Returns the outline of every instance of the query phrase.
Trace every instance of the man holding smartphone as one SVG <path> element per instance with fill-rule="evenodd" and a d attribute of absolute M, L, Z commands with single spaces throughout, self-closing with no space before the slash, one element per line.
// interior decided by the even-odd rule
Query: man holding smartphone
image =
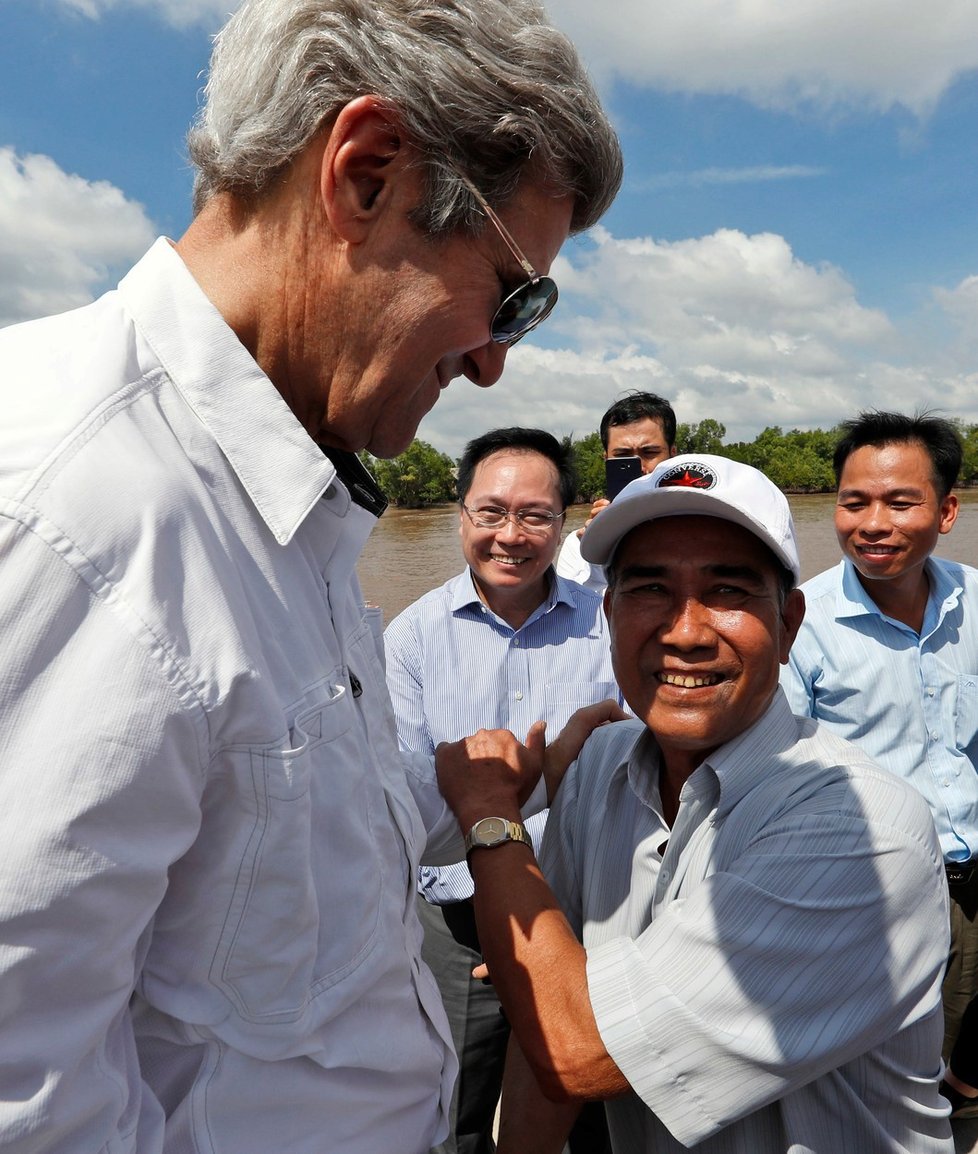
<path fill-rule="evenodd" d="M 599 428 L 606 464 L 607 496 L 594 501 L 588 521 L 582 528 L 568 535 L 562 546 L 555 568 L 558 575 L 576 581 L 602 594 L 607 584 L 603 567 L 589 563 L 581 557 L 580 540 L 584 530 L 624 485 L 620 483 L 651 472 L 657 464 L 675 455 L 676 416 L 670 402 L 655 393 L 636 391 L 619 398 L 603 415 Z M 635 469 L 630 476 L 625 461 Z"/>

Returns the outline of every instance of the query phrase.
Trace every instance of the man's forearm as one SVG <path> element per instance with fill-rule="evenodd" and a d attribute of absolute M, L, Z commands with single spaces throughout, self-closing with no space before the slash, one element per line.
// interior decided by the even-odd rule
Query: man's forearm
<path fill-rule="evenodd" d="M 555 1100 L 604 1098 L 628 1091 L 628 1085 L 603 1045 L 590 1004 L 586 972 L 586 956 L 539 869 L 531 848 L 516 841 L 472 849 L 468 861 L 475 883 L 475 912 L 484 955 L 506 1012 L 543 1091 Z M 624 715 L 616 703 L 610 701 L 578 711 L 544 755 L 542 731 L 532 731 L 524 748 L 506 731 L 484 731 L 455 743 L 442 743 L 435 752 L 439 784 L 464 833 L 484 817 L 520 820 L 520 802 L 546 759 L 565 769 L 595 726 Z"/>
<path fill-rule="evenodd" d="M 555 1103 L 545 1097 L 523 1054 L 515 1035 L 511 1035 L 508 1047 L 502 1087 L 497 1154 L 561 1154 L 568 1136 L 581 1108 L 581 1102 Z"/>
<path fill-rule="evenodd" d="M 628 1084 L 603 1045 L 591 1007 L 586 978 L 586 955 L 559 907 L 529 848 L 512 843 L 489 849 L 475 849 L 468 857 L 475 884 L 475 912 L 483 951 L 493 981 L 528 1062 L 546 1096 L 558 1101 L 613 1097 L 628 1090 Z M 519 814 L 499 813 L 501 817 L 517 818 Z"/>

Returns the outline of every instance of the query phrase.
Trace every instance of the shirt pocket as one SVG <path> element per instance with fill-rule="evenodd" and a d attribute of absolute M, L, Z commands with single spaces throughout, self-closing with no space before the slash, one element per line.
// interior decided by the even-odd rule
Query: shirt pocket
<path fill-rule="evenodd" d="M 546 685 L 545 692 L 546 719 L 548 723 L 548 739 L 556 736 L 570 718 L 579 708 L 608 699 L 619 700 L 619 692 L 617 684 L 613 681 L 595 681 L 585 682 L 551 682 Z"/>
<path fill-rule="evenodd" d="M 337 683 L 329 686 L 329 699 L 295 717 L 286 746 L 242 751 L 239 803 L 250 811 L 250 832 L 237 865 L 229 909 L 210 976 L 232 1000 L 241 1019 L 270 1025 L 297 1021 L 316 997 L 337 986 L 362 962 L 376 942 L 381 882 L 373 851 L 376 793 L 356 731 L 349 687 Z"/>
<path fill-rule="evenodd" d="M 976 753 L 975 746 L 978 739 L 978 674 L 964 674 L 957 677 L 955 701 L 955 739 L 957 748 L 970 756 Z"/>

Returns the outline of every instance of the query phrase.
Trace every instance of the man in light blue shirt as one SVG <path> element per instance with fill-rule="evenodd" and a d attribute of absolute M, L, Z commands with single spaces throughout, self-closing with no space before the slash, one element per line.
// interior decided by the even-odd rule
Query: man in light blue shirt
<path fill-rule="evenodd" d="M 469 443 L 459 465 L 460 532 L 466 570 L 418 600 L 392 622 L 385 633 L 387 673 L 401 747 L 430 755 L 441 741 L 453 741 L 482 728 L 507 728 L 524 740 L 531 725 L 542 718 L 554 735 L 579 707 L 610 697 L 619 700 L 600 595 L 553 574 L 553 563 L 565 509 L 576 489 L 569 450 L 542 429 L 495 429 Z M 452 1108 L 452 1135 L 439 1150 L 472 1154 L 491 1150 L 491 1132 L 509 1031 L 493 987 L 472 979 L 471 970 L 482 961 L 471 903 L 473 883 L 465 861 L 451 867 L 421 868 L 419 910 L 425 929 L 424 957 L 436 975 L 446 1006 L 462 1068 Z M 538 846 L 546 819 L 543 813 L 526 824 Z M 600 1137 L 589 1141 L 588 1150 L 601 1151 Z"/>
<path fill-rule="evenodd" d="M 939 537 L 953 528 L 959 506 L 951 490 L 961 466 L 961 444 L 951 423 L 935 417 L 868 412 L 847 424 L 833 460 L 839 487 L 834 521 L 845 559 L 803 586 L 808 609 L 781 680 L 795 712 L 811 716 L 862 747 L 880 764 L 910 782 L 927 800 L 940 838 L 951 894 L 952 947 L 944 989 L 946 1060 L 957 1037 L 961 1015 L 978 988 L 978 934 L 975 927 L 978 882 L 978 570 L 932 556 Z"/>

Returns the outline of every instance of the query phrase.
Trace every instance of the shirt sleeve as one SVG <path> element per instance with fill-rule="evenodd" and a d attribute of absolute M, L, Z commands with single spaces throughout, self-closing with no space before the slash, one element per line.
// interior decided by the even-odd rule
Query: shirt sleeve
<path fill-rule="evenodd" d="M 64 1154 L 132 1148 L 140 1117 L 159 1127 L 163 1114 L 144 1084 L 142 1102 L 130 1100 L 125 1086 L 140 1084 L 129 1004 L 148 945 L 152 917 L 166 890 L 168 866 L 186 851 L 199 829 L 205 743 L 201 731 L 165 676 L 163 659 L 119 597 L 98 584 L 69 544 L 43 541 L 38 531 L 10 521 L 0 524 L 0 627 L 4 655 L 0 678 L 0 779 L 4 801 L 0 812 L 0 1136 L 5 1154 Z"/>
<path fill-rule="evenodd" d="M 603 1041 L 636 1092 L 681 1143 L 691 1145 L 878 1046 L 894 1045 L 885 1059 L 900 1063 L 894 1038 L 925 1014 L 939 1015 L 938 991 L 948 944 L 948 914 L 939 852 L 923 802 L 898 782 L 881 799 L 880 812 L 892 812 L 893 823 L 868 822 L 856 803 L 846 808 L 840 794 L 816 796 L 753 836 L 736 857 L 681 897 L 663 906 L 637 939 L 615 938 L 588 952 L 588 976 L 591 999 Z M 667 854 L 662 869 L 684 868 Z"/>
<path fill-rule="evenodd" d="M 788 700 L 792 713 L 801 716 L 815 717 L 814 683 L 816 674 L 807 661 L 802 647 L 797 639 L 789 655 L 788 663 L 780 667 L 780 683 Z"/>
<path fill-rule="evenodd" d="M 387 681 L 395 717 L 399 744 L 402 749 L 433 756 L 434 745 L 426 719 L 424 704 L 424 683 L 420 644 L 415 636 L 413 625 L 404 613 L 391 622 L 384 634 Z"/>
<path fill-rule="evenodd" d="M 561 547 L 555 566 L 555 571 L 560 576 L 584 584 L 590 575 L 590 564 L 583 559 L 580 550 L 580 541 L 575 532 L 569 532 Z"/>

